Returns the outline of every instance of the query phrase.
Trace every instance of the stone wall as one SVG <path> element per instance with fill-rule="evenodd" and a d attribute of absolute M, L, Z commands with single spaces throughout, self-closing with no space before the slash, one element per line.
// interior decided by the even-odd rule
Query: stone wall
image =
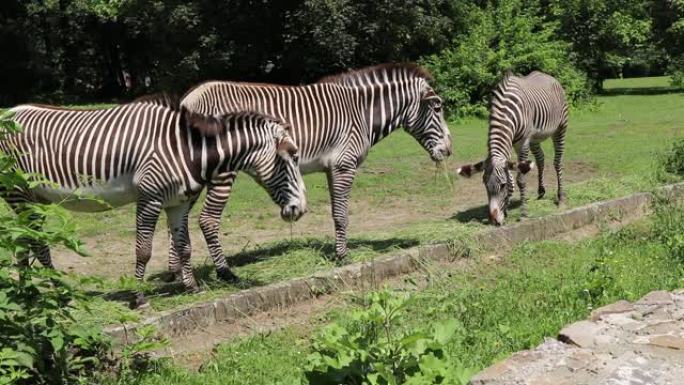
<path fill-rule="evenodd" d="M 684 384 L 684 290 L 671 293 L 660 291 L 652 292 L 634 303 L 622 301 L 594 310 L 589 319 L 574 323 L 561 330 L 557 339 L 548 339 L 535 349 L 516 353 L 506 360 L 490 367 L 473 377 L 470 385 L 680 385 Z"/>

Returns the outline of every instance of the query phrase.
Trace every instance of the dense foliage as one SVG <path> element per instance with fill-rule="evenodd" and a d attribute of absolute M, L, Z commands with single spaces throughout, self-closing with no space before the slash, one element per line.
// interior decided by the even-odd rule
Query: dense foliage
<path fill-rule="evenodd" d="M 590 89 L 601 90 L 603 79 L 620 75 L 661 74 L 666 70 L 680 80 L 684 63 L 683 0 L 457 0 L 405 0 L 397 1 L 303 0 L 287 1 L 221 0 L 164 1 L 156 0 L 6 0 L 0 3 L 0 48 L 17 59 L 0 61 L 0 106 L 29 101 L 61 102 L 124 99 L 146 92 L 161 91 L 183 92 L 194 83 L 211 78 L 253 80 L 294 84 L 312 81 L 325 74 L 387 61 L 424 61 L 433 69 L 448 100 L 462 112 L 480 111 L 489 88 L 505 68 L 527 73 L 531 69 L 544 69 L 560 77 L 574 99 L 582 99 Z"/>
<path fill-rule="evenodd" d="M 545 21 L 543 17 L 537 15 L 539 10 L 530 7 L 524 0 L 509 0 L 495 7 L 491 5 L 484 9 L 474 8 L 471 12 L 472 20 L 468 33 L 454 41 L 450 47 L 425 59 L 424 64 L 431 69 L 436 78 L 436 84 L 447 105 L 452 106 L 452 112 L 486 114 L 490 90 L 501 79 L 501 75 L 508 69 L 517 73 L 526 74 L 534 70 L 540 70 L 556 76 L 564 85 L 571 100 L 579 100 L 588 97 L 587 79 L 581 72 L 575 69 L 570 58 L 570 44 L 564 42 L 555 38 L 559 23 Z"/>
<path fill-rule="evenodd" d="M 74 312 L 84 307 L 86 296 L 56 270 L 33 266 L 27 260 L 19 261 L 15 260 L 28 250 L 29 240 L 39 240 L 51 245 L 60 244 L 77 251 L 80 245 L 74 237 L 74 229 L 61 210 L 54 206 L 32 205 L 25 207 L 20 215 L 0 214 L 0 384 L 64 384 L 77 383 L 81 377 L 94 368 L 102 366 L 108 352 L 108 344 L 99 329 L 81 326 L 73 317 Z M 31 178 L 14 169 L 14 159 L 0 152 L 0 189 L 12 189 L 34 183 Z M 6 114 L 0 117 L 0 139 L 20 129 Z M 46 218 L 43 228 L 38 228 L 29 220 L 38 216 Z"/>

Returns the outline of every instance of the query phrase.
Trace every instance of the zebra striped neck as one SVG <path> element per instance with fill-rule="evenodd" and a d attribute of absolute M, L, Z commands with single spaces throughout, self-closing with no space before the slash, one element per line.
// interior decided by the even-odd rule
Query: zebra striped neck
<path fill-rule="evenodd" d="M 407 112 L 412 104 L 417 102 L 410 93 L 400 91 L 409 87 L 400 83 L 388 83 L 358 88 L 362 95 L 362 113 L 367 123 L 367 134 L 371 145 L 375 144 L 403 125 L 406 119 Z M 392 98 L 391 95 L 396 95 L 401 96 L 398 98 Z"/>
<path fill-rule="evenodd" d="M 511 156 L 513 144 L 521 132 L 520 117 L 524 110 L 523 105 L 523 96 L 514 81 L 514 77 L 507 75 L 498 85 L 493 92 L 489 122 L 488 145 L 488 151 L 489 157 L 493 159 L 498 158 L 508 160 Z"/>

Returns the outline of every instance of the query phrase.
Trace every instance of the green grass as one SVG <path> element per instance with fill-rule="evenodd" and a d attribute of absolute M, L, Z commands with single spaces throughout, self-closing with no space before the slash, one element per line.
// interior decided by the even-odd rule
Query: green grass
<path fill-rule="evenodd" d="M 627 94 L 638 94 L 661 93 L 665 91 L 680 91 L 680 87 L 672 86 L 670 77 L 662 76 L 664 77 L 645 77 L 637 78 L 615 79 L 609 79 L 604 82 L 604 89 L 605 93 L 610 94 L 622 93 Z"/>
<path fill-rule="evenodd" d="M 425 275 L 430 284 L 426 289 L 413 292 L 416 298 L 404 312 L 409 315 L 404 326 L 408 328 L 418 328 L 443 319 L 456 318 L 463 324 L 466 336 L 454 342 L 449 350 L 467 367 L 481 369 L 517 351 L 537 346 L 545 336 L 555 336 L 564 325 L 587 316 L 592 309 L 620 299 L 635 300 L 652 290 L 671 290 L 684 285 L 684 268 L 678 260 L 671 258 L 664 246 L 654 239 L 649 221 L 615 232 L 606 232 L 598 238 L 574 244 L 556 241 L 523 244 L 519 246 L 502 262 L 475 261 L 462 270 L 450 270 L 440 266 L 427 267 Z M 140 376 L 135 383 L 147 385 L 158 384 L 291 384 L 300 383 L 312 335 L 324 325 L 332 321 L 344 324 L 350 307 L 355 306 L 354 301 L 312 319 L 309 327 L 289 327 L 272 334 L 253 336 L 222 345 L 211 360 L 205 363 L 198 373 L 165 364 L 156 372 Z"/>

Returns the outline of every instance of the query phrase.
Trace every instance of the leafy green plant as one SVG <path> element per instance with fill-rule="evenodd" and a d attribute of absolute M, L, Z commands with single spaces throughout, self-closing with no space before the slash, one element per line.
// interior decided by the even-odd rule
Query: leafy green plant
<path fill-rule="evenodd" d="M 585 299 L 590 309 L 603 302 L 610 290 L 614 281 L 614 276 L 611 267 L 611 262 L 610 258 L 613 252 L 610 248 L 603 246 L 594 262 L 590 267 L 584 284 L 581 293 L 581 297 Z"/>
<path fill-rule="evenodd" d="M 455 340 L 463 337 L 464 332 L 460 323 L 453 319 L 431 325 L 422 330 L 415 331 L 403 329 L 405 310 L 412 300 L 408 295 L 396 294 L 386 289 L 379 292 L 373 292 L 366 297 L 366 306 L 352 313 L 348 324 L 333 323 L 322 330 L 313 340 L 313 353 L 309 355 L 306 376 L 310 384 L 366 384 L 370 385 L 383 384 L 442 384 L 465 385 L 472 373 L 469 369 L 463 368 L 457 360 L 449 353 L 448 346 Z"/>
<path fill-rule="evenodd" d="M 151 353 L 168 345 L 168 340 L 158 338 L 157 333 L 157 328 L 153 325 L 146 325 L 136 330 L 134 343 L 127 341 L 120 354 L 118 362 L 118 369 L 117 384 L 126 384 L 135 383 L 135 379 L 141 373 L 154 371 L 155 365 L 155 361 L 151 360 Z"/>
<path fill-rule="evenodd" d="M 68 384 L 77 382 L 90 371 L 104 365 L 108 358 L 109 343 L 98 328 L 87 328 L 79 325 L 73 316 L 74 312 L 87 307 L 88 296 L 78 289 L 60 272 L 32 265 L 26 261 L 16 261 L 16 257 L 27 254 L 30 242 L 40 241 L 48 245 L 60 244 L 75 251 L 80 250 L 80 244 L 74 235 L 74 228 L 63 210 L 53 205 L 26 205 L 19 215 L 0 214 L 0 347 L 0 384 Z M 30 187 L 36 181 L 15 168 L 15 161 L 10 155 L 0 153 L 0 191 Z M 5 113 L 0 116 L 0 139 L 19 131 L 20 127 L 11 120 L 11 114 Z M 31 219 L 36 217 L 45 218 L 42 228 L 36 227 Z"/>
<path fill-rule="evenodd" d="M 665 198 L 659 197 L 654 203 L 654 211 L 655 213 L 653 227 L 653 234 L 654 238 L 662 243 L 670 253 L 670 257 L 680 262 L 684 262 L 684 203 L 672 201 Z"/>
<path fill-rule="evenodd" d="M 663 166 L 665 171 L 671 174 L 675 175 L 679 177 L 684 177 L 684 138 L 680 138 L 674 141 L 670 149 L 662 156 L 662 160 Z"/>

